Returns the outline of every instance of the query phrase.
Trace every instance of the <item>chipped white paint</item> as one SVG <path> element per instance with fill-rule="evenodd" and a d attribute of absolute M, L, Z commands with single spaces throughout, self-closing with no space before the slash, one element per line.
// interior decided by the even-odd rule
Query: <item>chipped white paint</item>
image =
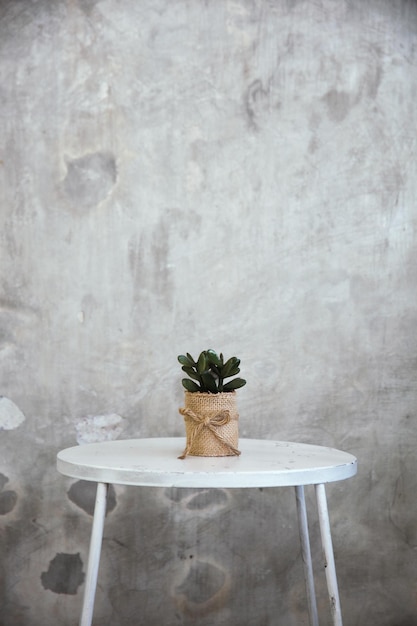
<path fill-rule="evenodd" d="M 89 416 L 82 418 L 76 425 L 77 441 L 79 445 L 90 443 L 109 441 L 117 439 L 123 431 L 125 421 L 119 414 L 104 414 L 106 415 Z"/>
<path fill-rule="evenodd" d="M 0 430 L 13 430 L 19 427 L 25 420 L 25 416 L 15 403 L 6 397 L 0 396 Z"/>

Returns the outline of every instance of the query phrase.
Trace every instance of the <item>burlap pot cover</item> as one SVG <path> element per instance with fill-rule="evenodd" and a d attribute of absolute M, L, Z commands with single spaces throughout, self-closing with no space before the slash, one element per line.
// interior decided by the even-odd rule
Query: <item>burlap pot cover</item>
<path fill-rule="evenodd" d="M 228 456 L 239 455 L 238 444 L 238 415 L 235 391 L 215 394 L 209 393 L 190 392 L 185 391 L 185 407 L 178 410 L 184 417 L 186 432 L 186 447 L 183 454 L 179 458 L 184 458 L 188 455 L 199 456 Z"/>

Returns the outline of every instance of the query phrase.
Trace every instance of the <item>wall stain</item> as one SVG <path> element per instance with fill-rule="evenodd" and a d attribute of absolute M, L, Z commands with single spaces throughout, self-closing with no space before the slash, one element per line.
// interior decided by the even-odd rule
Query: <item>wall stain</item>
<path fill-rule="evenodd" d="M 256 119 L 261 109 L 269 108 L 269 96 L 270 88 L 264 88 L 261 80 L 256 78 L 249 86 L 244 97 L 246 111 L 249 121 L 249 125 L 254 129 L 258 130 L 258 126 Z"/>
<path fill-rule="evenodd" d="M 93 516 L 94 512 L 97 485 L 93 482 L 80 480 L 72 484 L 67 493 L 69 499 L 75 504 L 89 515 Z M 115 509 L 117 504 L 115 491 L 113 485 L 109 485 L 106 509 L 106 515 Z"/>
<path fill-rule="evenodd" d="M 229 496 L 227 491 L 222 489 L 182 489 L 170 488 L 165 491 L 165 496 L 174 502 L 179 503 L 187 509 L 193 511 L 210 509 L 213 511 L 227 506 L 229 501 Z"/>
<path fill-rule="evenodd" d="M 83 2 L 78 3 L 78 6 L 81 11 L 85 13 L 85 15 L 89 18 L 94 10 L 96 6 L 100 1 L 101 0 L 83 0 Z"/>
<path fill-rule="evenodd" d="M 2 490 L 7 483 L 8 481 L 9 483 L 9 478 L 3 474 L 1 472 L 0 475 L 0 490 Z"/>
<path fill-rule="evenodd" d="M 230 577 L 227 572 L 220 565 L 202 560 L 196 562 L 192 562 L 184 579 L 175 589 L 177 605 L 184 613 L 195 616 L 203 616 L 221 608 L 226 604 L 230 589 Z"/>
<path fill-rule="evenodd" d="M 350 97 L 348 93 L 344 91 L 339 91 L 335 89 L 331 89 L 331 90 L 327 92 L 323 98 L 327 106 L 328 110 L 328 115 L 330 119 L 334 121 L 339 122 L 343 121 L 348 114 L 351 108 Z"/>
<path fill-rule="evenodd" d="M 224 491 L 220 489 L 214 490 L 209 490 L 201 492 L 189 500 L 186 507 L 190 510 L 199 510 L 216 507 L 216 508 L 227 505 L 228 501 L 227 495 Z"/>
<path fill-rule="evenodd" d="M 117 171 L 115 158 L 113 154 L 109 152 L 98 152 L 87 154 L 79 158 L 66 160 L 67 169 L 67 173 L 63 183 L 63 187 L 67 196 L 76 207 L 86 208 L 90 208 L 105 200 L 111 191 L 115 184 L 117 179 Z"/>
<path fill-rule="evenodd" d="M 50 590 L 55 593 L 60 594 L 75 595 L 79 586 L 83 583 L 85 576 L 82 570 L 83 564 L 79 553 L 75 554 L 57 553 L 55 557 L 50 561 L 48 570 L 41 573 L 41 582 L 45 590 Z"/>
<path fill-rule="evenodd" d="M 17 502 L 17 495 L 15 491 L 8 490 L 10 491 L 5 491 L 0 494 L 0 515 L 5 515 L 13 510 Z"/>
<path fill-rule="evenodd" d="M 369 70 L 366 74 L 364 78 L 364 91 L 367 96 L 373 99 L 375 99 L 377 96 L 379 88 L 383 75 L 382 68 L 380 64 L 375 64 L 375 66 Z"/>
<path fill-rule="evenodd" d="M 5 515 L 13 510 L 17 502 L 17 494 L 14 490 L 9 490 L 3 491 L 4 486 L 6 485 L 9 480 L 8 477 L 0 473 L 0 515 Z"/>
<path fill-rule="evenodd" d="M 182 242 L 187 243 L 190 238 L 198 236 L 202 222 L 202 217 L 197 215 L 195 211 L 188 212 L 177 208 L 167 208 L 150 233 L 142 233 L 131 238 L 128 247 L 128 260 L 134 286 L 134 300 L 141 300 L 141 307 L 145 306 L 147 301 L 152 294 L 157 296 L 159 305 L 164 304 L 167 308 L 172 309 L 175 266 L 171 259 L 171 252 Z"/>

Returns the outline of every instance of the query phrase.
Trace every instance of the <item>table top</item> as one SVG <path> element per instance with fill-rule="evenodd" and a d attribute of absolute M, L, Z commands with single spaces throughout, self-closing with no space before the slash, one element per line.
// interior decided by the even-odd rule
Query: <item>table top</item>
<path fill-rule="evenodd" d="M 357 473 L 357 460 L 353 455 L 331 448 L 308 444 L 266 440 L 244 439 L 239 440 L 240 456 L 216 457 L 187 456 L 184 460 L 177 459 L 185 447 L 185 438 L 151 438 L 110 441 L 77 446 L 60 451 L 57 456 L 57 468 L 60 473 L 73 478 L 98 482 L 139 486 L 199 488 L 242 488 L 292 486 L 326 483 L 350 478 Z"/>

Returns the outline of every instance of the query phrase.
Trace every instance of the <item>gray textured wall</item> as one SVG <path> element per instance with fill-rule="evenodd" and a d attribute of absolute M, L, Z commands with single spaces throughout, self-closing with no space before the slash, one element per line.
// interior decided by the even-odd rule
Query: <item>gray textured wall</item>
<path fill-rule="evenodd" d="M 306 441 L 338 447 L 359 456 L 360 468 L 357 478 L 328 488 L 342 605 L 347 626 L 417 626 L 416 379 L 416 250 L 417 6 L 414 1 L 169 0 L 3 0 L 0 6 L 0 375 L 0 574 L 1 626 L 74 625 L 80 610 L 93 502 L 92 486 L 64 478 L 55 471 L 55 452 L 70 445 L 119 437 L 182 435 L 179 353 L 211 347 L 240 357 L 247 386 L 238 393 L 242 436 Z M 308 624 L 292 493 L 284 490 L 195 492 L 114 487 L 109 504 L 95 620 L 97 625 L 301 626 Z M 318 572 L 319 604 L 323 626 L 330 624 L 324 580 Z M 310 506 L 315 558 L 320 556 L 314 507 Z"/>

